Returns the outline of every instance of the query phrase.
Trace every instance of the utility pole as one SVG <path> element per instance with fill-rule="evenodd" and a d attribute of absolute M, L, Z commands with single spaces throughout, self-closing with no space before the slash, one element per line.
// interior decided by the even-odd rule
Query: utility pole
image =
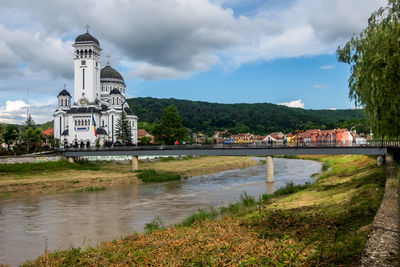
<path fill-rule="evenodd" d="M 29 117 L 29 87 L 27 90 L 27 120 Z"/>

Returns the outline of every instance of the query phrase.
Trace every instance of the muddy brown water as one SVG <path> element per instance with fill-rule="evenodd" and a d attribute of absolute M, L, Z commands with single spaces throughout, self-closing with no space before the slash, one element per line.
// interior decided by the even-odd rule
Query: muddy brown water
<path fill-rule="evenodd" d="M 321 169 L 321 163 L 307 160 L 297 160 L 274 158 L 274 168 L 275 184 L 266 184 L 266 165 L 259 165 L 245 169 L 225 171 L 218 173 L 193 177 L 186 180 L 158 183 L 113 187 L 103 191 L 79 193 L 72 193 L 58 194 L 9 199 L 0 201 L 0 263 L 15 266 L 36 258 L 44 253 L 45 249 L 52 250 L 79 247 L 94 246 L 103 241 L 112 240 L 136 231 L 143 232 L 144 225 L 159 215 L 166 226 L 179 222 L 200 208 L 217 207 L 238 201 L 243 192 L 257 197 L 265 193 L 271 193 L 288 182 L 292 181 L 296 184 L 303 184 L 314 179 L 309 177 Z"/>

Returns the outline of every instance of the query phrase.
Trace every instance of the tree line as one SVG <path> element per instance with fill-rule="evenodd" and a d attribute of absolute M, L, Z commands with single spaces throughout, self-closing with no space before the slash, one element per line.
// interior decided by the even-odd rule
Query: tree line
<path fill-rule="evenodd" d="M 140 126 L 149 131 L 153 129 L 155 125 L 161 122 L 163 110 L 172 104 L 176 107 L 182 117 L 181 121 L 183 126 L 193 132 L 201 132 L 211 136 L 214 131 L 221 130 L 227 130 L 234 134 L 242 132 L 249 132 L 262 135 L 277 131 L 288 133 L 293 132 L 300 129 L 304 130 L 316 128 L 323 129 L 345 128 L 349 129 L 353 127 L 359 132 L 369 133 L 370 129 L 368 122 L 365 117 L 364 111 L 359 109 L 333 110 L 310 110 L 295 108 L 266 103 L 250 104 L 221 104 L 196 101 L 172 99 L 160 99 L 148 97 L 144 98 L 138 98 L 128 99 L 129 106 L 139 118 Z"/>
<path fill-rule="evenodd" d="M 45 150 L 51 147 L 57 147 L 59 144 L 51 136 L 47 137 L 44 136 L 40 127 L 38 127 L 30 115 L 29 115 L 26 121 L 21 125 L 0 123 L 0 142 L 7 146 L 0 148 L 0 155 L 19 154 L 17 155 L 23 154 Z M 48 138 L 46 145 L 42 145 L 46 138 Z"/>

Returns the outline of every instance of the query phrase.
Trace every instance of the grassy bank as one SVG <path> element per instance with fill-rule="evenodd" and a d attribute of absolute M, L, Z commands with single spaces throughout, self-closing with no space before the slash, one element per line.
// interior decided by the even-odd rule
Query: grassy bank
<path fill-rule="evenodd" d="M 0 164 L 0 198 L 7 198 L 15 196 L 67 192 L 86 192 L 102 190 L 116 185 L 133 183 L 137 183 L 136 174 L 132 170 L 131 164 L 123 164 L 116 162 L 99 162 L 95 163 L 84 161 L 82 162 L 72 163 L 65 161 L 60 161 L 56 162 L 34 163 L 12 164 Z M 153 169 L 158 173 L 169 173 L 177 177 L 186 177 L 257 165 L 256 161 L 247 157 L 188 157 L 178 160 L 166 159 L 154 162 L 148 161 L 138 163 L 141 170 Z"/>
<path fill-rule="evenodd" d="M 385 173 L 383 167 L 376 167 L 375 159 L 364 156 L 331 156 L 317 158 L 329 165 L 329 171 L 325 172 L 314 184 L 298 186 L 291 184 L 271 195 L 266 195 L 257 200 L 244 194 L 239 202 L 218 210 L 200 211 L 174 227 L 158 230 L 162 228 L 161 220 L 157 219 L 147 226 L 150 234 L 134 234 L 121 239 L 102 243 L 99 247 L 83 249 L 76 248 L 48 253 L 25 266 L 56 265 L 74 266 L 117 265 L 187 265 L 191 266 L 218 265 L 256 266 L 263 265 L 277 266 L 318 265 L 332 265 L 353 266 L 358 264 L 362 250 L 366 242 L 371 223 L 382 199 L 385 179 Z"/>

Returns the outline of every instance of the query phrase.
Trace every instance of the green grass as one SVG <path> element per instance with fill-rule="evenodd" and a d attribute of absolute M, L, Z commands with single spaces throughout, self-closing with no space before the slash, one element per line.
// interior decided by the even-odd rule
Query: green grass
<path fill-rule="evenodd" d="M 189 155 L 185 156 L 173 157 L 172 156 L 166 157 L 159 157 L 159 160 L 162 162 L 174 161 L 183 160 L 188 160 L 193 158 L 193 156 Z"/>
<path fill-rule="evenodd" d="M 186 226 L 190 226 L 199 221 L 212 220 L 218 217 L 220 215 L 219 214 L 218 210 L 213 207 L 210 207 L 209 210 L 207 210 L 199 209 L 198 212 L 194 213 L 190 215 L 184 220 L 180 223 L 176 224 L 176 226 L 182 227 Z"/>
<path fill-rule="evenodd" d="M 4 173 L 21 174 L 34 172 L 49 171 L 49 170 L 54 171 L 58 171 L 71 169 L 76 170 L 98 170 L 101 168 L 94 163 L 86 161 L 78 161 L 75 163 L 71 163 L 67 161 L 63 160 L 63 161 L 46 162 L 38 163 L 29 163 L 7 164 L 0 164 L 0 173 Z"/>
<path fill-rule="evenodd" d="M 370 226 L 379 207 L 384 192 L 385 178 L 385 169 L 377 166 L 374 160 L 358 156 L 332 156 L 318 159 L 326 163 L 329 170 L 313 184 L 297 185 L 290 183 L 279 189 L 274 194 L 261 196 L 258 201 L 244 192 L 238 202 L 219 209 L 200 210 L 170 229 L 165 229 L 160 217 L 145 225 L 145 230 L 149 235 L 133 235 L 122 239 L 104 243 L 98 248 L 89 248 L 85 250 L 72 249 L 50 253 L 28 265 L 36 266 L 42 263 L 55 266 L 83 266 L 95 263 L 99 265 L 123 265 L 128 262 L 133 265 L 167 265 L 172 259 L 176 265 L 204 266 L 209 265 L 267 266 L 359 266 L 362 251 L 367 240 Z"/>
<path fill-rule="evenodd" d="M 147 169 L 143 170 L 139 170 L 137 175 L 139 179 L 140 179 L 144 182 L 163 182 L 176 180 L 180 180 L 180 175 L 165 172 L 161 173 L 157 172 L 153 169 Z"/>
<path fill-rule="evenodd" d="M 156 217 L 156 218 L 151 221 L 153 222 L 147 223 L 145 224 L 144 229 L 146 234 L 150 234 L 156 231 L 157 231 L 161 230 L 165 228 L 161 217 Z"/>

